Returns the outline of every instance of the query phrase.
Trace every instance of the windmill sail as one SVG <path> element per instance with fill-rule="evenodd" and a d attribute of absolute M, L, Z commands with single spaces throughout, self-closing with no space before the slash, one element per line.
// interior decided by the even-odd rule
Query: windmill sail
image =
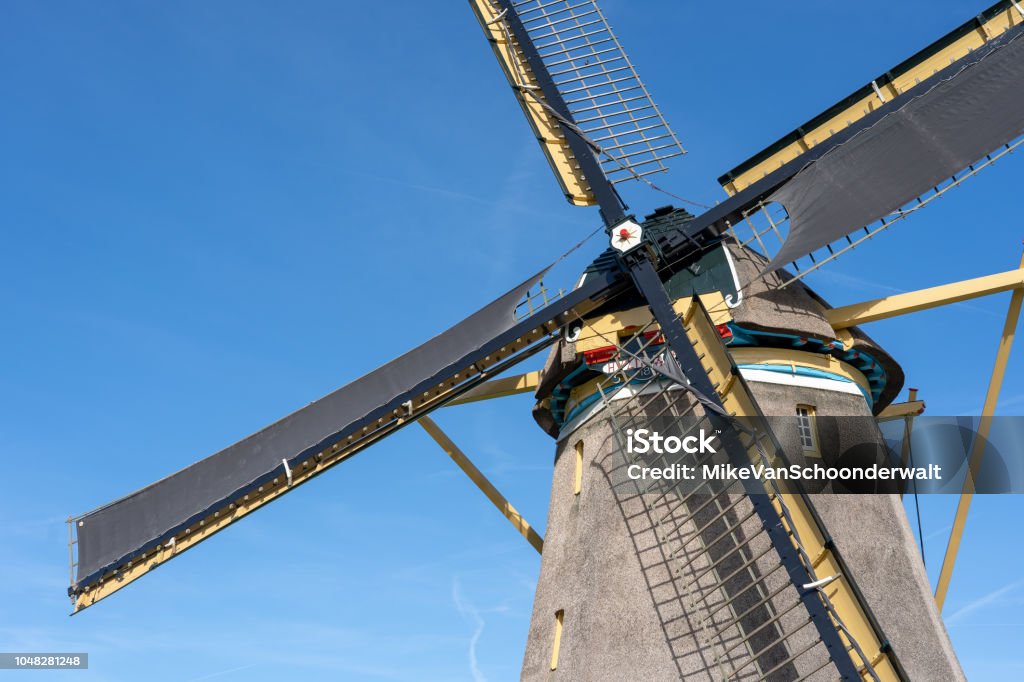
<path fill-rule="evenodd" d="M 1024 38 L 1018 29 L 1004 41 L 990 44 L 971 57 L 968 63 L 957 65 L 957 72 L 802 171 L 768 199 L 781 203 L 790 215 L 789 235 L 783 247 L 774 256 L 769 268 L 779 267 L 894 212 L 995 149 L 1024 134 Z"/>
<path fill-rule="evenodd" d="M 773 256 L 768 269 L 777 269 L 880 219 L 900 217 L 914 208 L 923 196 L 959 174 L 994 151 L 1024 135 L 1024 11 L 1015 3 L 1001 2 L 871 84 L 719 179 L 728 192 L 740 196 L 759 186 L 768 191 L 759 194 L 757 201 L 777 202 L 785 206 L 789 222 L 783 245 Z M 766 183 L 770 178 L 789 175 L 776 183 Z"/>
<path fill-rule="evenodd" d="M 819 145 L 825 145 L 848 128 L 855 127 L 866 117 L 870 116 L 896 98 L 914 90 L 922 91 L 930 87 L 931 78 L 955 62 L 967 56 L 1024 21 L 1024 12 L 1017 9 L 1015 0 L 1002 0 L 863 86 L 719 177 L 718 182 L 731 197 Z"/>
<path fill-rule="evenodd" d="M 559 328 L 559 318 L 570 310 L 584 313 L 598 303 L 609 289 L 610 279 L 592 281 L 523 319 L 516 320 L 516 305 L 539 280 L 543 272 L 527 280 L 445 332 L 392 361 L 231 446 L 153 484 L 73 520 L 77 538 L 77 576 L 70 590 L 77 611 L 89 606 L 220 529 L 385 436 L 548 345 Z"/>
<path fill-rule="evenodd" d="M 665 160 L 686 153 L 670 128 L 594 0 L 470 0 L 474 10 L 568 200 L 575 205 L 600 205 L 607 215 L 611 205 L 618 202 L 610 185 L 667 170 Z"/>

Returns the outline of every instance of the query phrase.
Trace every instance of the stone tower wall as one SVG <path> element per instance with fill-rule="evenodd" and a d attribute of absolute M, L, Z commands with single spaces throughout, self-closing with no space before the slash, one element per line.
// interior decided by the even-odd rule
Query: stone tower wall
<path fill-rule="evenodd" d="M 786 639 L 790 655 L 812 641 L 813 627 L 799 629 L 807 615 L 796 608 L 770 627 L 763 624 L 792 601 L 784 590 L 765 613 L 751 612 L 746 620 L 715 639 L 708 636 L 747 610 L 742 600 L 731 608 L 713 608 L 728 598 L 727 590 L 700 590 L 731 573 L 737 559 L 708 572 L 709 560 L 704 557 L 669 558 L 671 539 L 664 536 L 666 506 L 651 509 L 652 495 L 625 495 L 611 485 L 615 443 L 607 415 L 600 413 L 558 441 L 544 551 L 522 674 L 523 680 L 719 680 L 744 662 L 744 646 L 725 651 L 751 632 L 764 635 L 774 627 L 795 633 Z M 912 680 L 964 680 L 939 615 L 898 495 L 821 495 L 813 495 L 814 504 L 851 568 L 873 612 Z M 861 396 L 808 388 L 750 382 L 750 388 L 766 415 L 793 415 L 796 403 L 815 405 L 819 416 L 871 415 Z M 835 669 L 813 652 L 771 673 L 771 680 L 835 679 Z M 784 571 L 769 572 L 777 561 L 770 552 L 753 563 L 754 575 L 767 575 L 749 594 L 770 594 L 784 587 Z M 768 648 L 733 679 L 757 679 L 785 656 L 786 650 Z M 689 509 L 680 506 L 671 517 L 670 534 L 693 532 L 695 524 Z M 557 669 L 550 670 L 557 611 L 564 612 Z M 583 442 L 583 473 L 580 493 L 575 495 L 576 443 Z M 755 516 L 742 523 L 743 531 L 753 538 L 760 528 Z M 793 432 L 777 434 L 785 447 L 799 437 Z M 701 602 L 699 596 L 709 592 L 714 596 Z M 691 563 L 678 572 L 679 561 Z"/>

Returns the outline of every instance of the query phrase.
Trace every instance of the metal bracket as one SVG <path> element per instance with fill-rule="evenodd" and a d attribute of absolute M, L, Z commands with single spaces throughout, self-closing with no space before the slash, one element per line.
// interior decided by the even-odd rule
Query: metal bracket
<path fill-rule="evenodd" d="M 876 81 L 872 79 L 871 85 L 874 92 L 880 101 L 883 105 L 887 101 L 882 92 Z"/>

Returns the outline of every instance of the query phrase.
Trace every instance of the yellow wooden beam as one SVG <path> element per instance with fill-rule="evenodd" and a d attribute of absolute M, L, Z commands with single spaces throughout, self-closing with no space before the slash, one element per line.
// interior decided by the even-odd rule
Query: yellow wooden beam
<path fill-rule="evenodd" d="M 448 403 L 447 406 L 451 406 L 490 399 L 531 392 L 535 391 L 540 381 L 542 371 L 533 371 L 514 376 L 496 379 L 488 381 L 467 392 L 459 398 Z"/>
<path fill-rule="evenodd" d="M 905 402 L 891 404 L 882 410 L 875 419 L 880 422 L 910 417 L 918 415 L 925 409 L 925 401 L 912 399 Z M 910 390 L 916 392 L 915 388 Z"/>
<path fill-rule="evenodd" d="M 999 395 L 1024 300 L 1024 290 L 1018 288 L 1013 293 L 1002 332 L 977 432 L 970 456 L 969 469 L 960 498 L 936 588 L 935 596 L 938 608 L 942 610 L 948 591 L 974 491 L 974 480 L 979 470 Z M 1024 269 L 1024 256 L 1020 265 Z"/>
<path fill-rule="evenodd" d="M 596 199 L 566 139 L 559 122 L 543 103 L 537 79 L 521 48 L 510 34 L 505 31 L 502 16 L 495 4 L 487 0 L 469 0 L 471 5 L 531 127 L 568 201 L 576 206 L 590 206 L 596 204 Z"/>
<path fill-rule="evenodd" d="M 867 605 L 862 603 L 851 582 L 852 578 L 844 573 L 834 548 L 826 537 L 810 507 L 811 498 L 786 492 L 776 496 L 772 490 L 766 490 L 792 537 L 798 537 L 809 557 L 814 557 L 814 565 L 810 567 L 812 577 L 821 576 L 836 576 L 830 587 L 829 598 L 845 627 L 839 637 L 850 647 L 850 636 L 859 643 L 867 659 L 860 662 L 860 668 L 870 663 L 880 682 L 895 682 L 900 679 L 890 657 L 890 651 L 879 639 L 867 615 Z M 695 302 L 683 317 L 687 336 L 701 359 L 701 363 L 716 389 L 727 412 L 742 417 L 755 418 L 760 412 L 743 379 L 732 381 L 734 361 L 710 319 Z M 751 460 L 757 462 L 762 457 L 755 441 L 749 447 Z M 859 657 L 851 649 L 851 655 L 856 665 Z M 781 504 L 786 505 L 789 515 L 783 515 Z M 866 668 L 861 677 L 871 679 Z"/>
<path fill-rule="evenodd" d="M 427 416 L 422 416 L 418 422 L 423 428 L 466 474 L 495 506 L 540 554 L 543 550 L 543 539 L 521 515 L 514 507 L 451 440 L 432 419 Z"/>
<path fill-rule="evenodd" d="M 834 329 L 838 330 L 870 322 L 1012 290 L 1020 290 L 1024 285 L 1024 268 L 1015 270 L 892 296 L 834 308 L 826 310 L 826 318 Z"/>

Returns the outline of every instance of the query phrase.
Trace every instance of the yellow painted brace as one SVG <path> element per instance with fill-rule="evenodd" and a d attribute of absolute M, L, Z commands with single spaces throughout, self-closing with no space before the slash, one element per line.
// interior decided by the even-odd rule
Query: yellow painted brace
<path fill-rule="evenodd" d="M 540 381 L 541 371 L 533 371 L 513 376 L 491 380 L 467 392 L 461 397 L 450 402 L 445 406 L 450 406 L 519 394 L 535 391 Z"/>
<path fill-rule="evenodd" d="M 521 515 L 514 507 L 451 440 L 430 417 L 424 416 L 419 419 L 419 424 L 450 457 L 531 545 L 540 554 L 543 550 L 543 539 Z"/>
<path fill-rule="evenodd" d="M 1018 269 L 996 274 L 832 309 L 826 312 L 828 320 L 835 329 L 842 330 L 853 326 L 1007 291 L 1013 292 L 1004 325 L 969 465 L 971 474 L 965 480 L 936 588 L 935 598 L 940 611 L 944 606 L 974 491 L 973 480 L 980 466 L 988 433 L 997 403 L 1024 297 L 1024 257 Z M 891 406 L 878 417 L 883 420 L 913 414 L 913 398 L 903 411 L 896 411 L 901 406 Z"/>
<path fill-rule="evenodd" d="M 925 409 L 925 402 L 921 400 L 912 399 L 905 402 L 891 404 L 882 410 L 876 418 L 880 422 L 911 417 L 918 415 Z M 916 389 L 911 389 L 912 393 L 916 393 Z"/>
<path fill-rule="evenodd" d="M 988 436 L 1013 342 L 1024 298 L 1024 289 L 1018 288 L 1013 292 L 1001 336 L 977 432 L 969 461 L 969 474 L 965 480 L 936 588 L 935 598 L 940 612 L 944 605 L 974 492 L 974 479 L 979 470 Z M 1024 256 L 1020 266 L 1024 269 Z"/>
<path fill-rule="evenodd" d="M 858 325 L 994 294 L 1024 288 L 1024 267 L 1019 269 L 892 296 L 834 308 L 826 311 L 826 318 L 834 329 L 839 330 Z"/>

